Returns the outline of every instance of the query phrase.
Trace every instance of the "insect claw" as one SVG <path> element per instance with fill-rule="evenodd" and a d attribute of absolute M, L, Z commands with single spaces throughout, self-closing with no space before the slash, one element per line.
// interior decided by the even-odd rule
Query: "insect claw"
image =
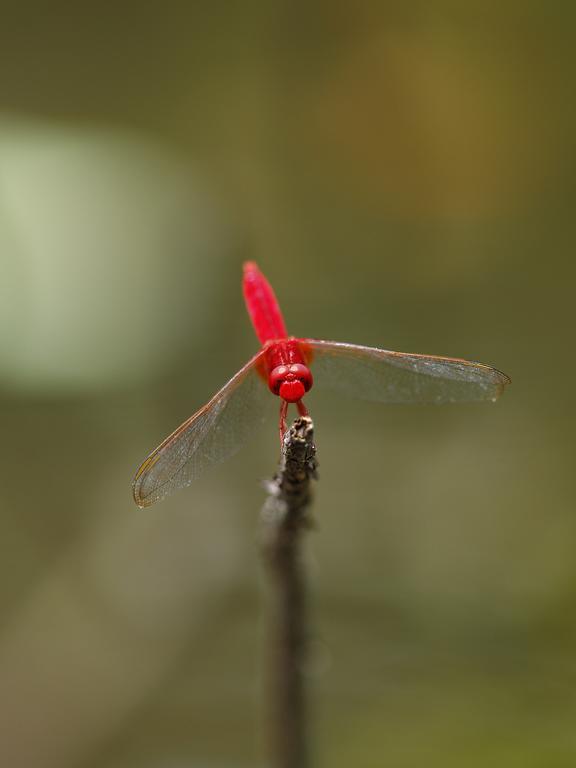
<path fill-rule="evenodd" d="M 296 405 L 300 416 L 308 416 L 309 412 L 302 400 L 301 400 L 296 403 Z"/>
<path fill-rule="evenodd" d="M 284 442 L 284 437 L 287 430 L 286 418 L 288 407 L 288 402 L 281 400 L 280 410 L 279 431 L 281 450 Z"/>

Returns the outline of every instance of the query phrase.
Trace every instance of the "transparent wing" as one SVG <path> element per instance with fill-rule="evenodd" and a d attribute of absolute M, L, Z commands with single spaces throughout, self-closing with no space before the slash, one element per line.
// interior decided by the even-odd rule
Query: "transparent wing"
<path fill-rule="evenodd" d="M 308 339 L 303 342 L 310 349 L 309 356 L 315 385 L 334 389 L 362 399 L 392 403 L 442 403 L 496 400 L 510 380 L 506 375 L 495 369 L 483 364 L 459 359 L 397 352 L 343 343 Z"/>
<path fill-rule="evenodd" d="M 133 485 L 134 500 L 141 507 L 148 506 L 179 489 L 187 486 L 209 466 L 230 457 L 243 445 L 263 418 L 267 401 L 271 400 L 269 391 L 259 372 L 263 363 L 263 352 L 259 352 L 245 365 L 210 401 L 187 420 L 158 446 L 143 463 L 136 474 Z"/>

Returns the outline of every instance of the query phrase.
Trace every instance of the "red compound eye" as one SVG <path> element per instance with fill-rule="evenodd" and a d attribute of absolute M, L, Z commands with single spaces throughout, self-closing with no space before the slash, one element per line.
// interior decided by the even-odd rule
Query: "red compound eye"
<path fill-rule="evenodd" d="M 308 367 L 302 364 L 291 364 L 288 369 L 289 373 L 294 374 L 295 378 L 302 382 L 304 386 L 306 392 L 310 390 L 313 382 L 313 378 L 311 373 Z"/>
<path fill-rule="evenodd" d="M 303 396 L 312 386 L 312 376 L 309 370 L 305 365 L 297 364 L 278 366 L 272 370 L 269 376 L 269 388 L 274 394 L 278 395 L 287 402 L 298 402 Z"/>
<path fill-rule="evenodd" d="M 285 380 L 288 373 L 288 369 L 287 366 L 278 366 L 272 370 L 269 375 L 269 387 L 272 392 L 277 395 L 279 394 L 279 390 L 281 385 Z"/>

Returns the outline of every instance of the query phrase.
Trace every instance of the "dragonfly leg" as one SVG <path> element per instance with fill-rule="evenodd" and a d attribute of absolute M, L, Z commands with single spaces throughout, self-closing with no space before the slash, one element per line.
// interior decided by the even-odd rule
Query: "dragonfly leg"
<path fill-rule="evenodd" d="M 309 414 L 307 407 L 305 405 L 302 400 L 301 400 L 296 403 L 298 411 L 300 416 L 308 416 Z"/>
<path fill-rule="evenodd" d="M 283 445 L 284 435 L 287 429 L 286 419 L 288 407 L 288 402 L 283 400 L 282 399 L 280 409 L 279 430 L 281 447 Z"/>

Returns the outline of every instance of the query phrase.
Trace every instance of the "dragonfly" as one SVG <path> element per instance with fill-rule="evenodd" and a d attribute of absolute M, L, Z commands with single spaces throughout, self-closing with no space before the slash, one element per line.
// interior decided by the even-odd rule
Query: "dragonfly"
<path fill-rule="evenodd" d="M 145 460 L 136 473 L 133 484 L 134 500 L 139 507 L 147 507 L 191 483 L 210 466 L 231 457 L 253 433 L 265 410 L 265 401 L 271 394 L 280 398 L 279 428 L 281 443 L 285 434 L 288 406 L 293 403 L 300 415 L 309 415 L 303 399 L 313 386 L 328 388 L 363 399 L 388 403 L 429 403 L 434 404 L 496 400 L 510 381 L 504 373 L 487 365 L 462 359 L 392 351 L 347 343 L 289 336 L 275 293 L 255 262 L 249 260 L 243 267 L 243 292 L 246 306 L 261 348 L 215 395 L 162 442 Z"/>

